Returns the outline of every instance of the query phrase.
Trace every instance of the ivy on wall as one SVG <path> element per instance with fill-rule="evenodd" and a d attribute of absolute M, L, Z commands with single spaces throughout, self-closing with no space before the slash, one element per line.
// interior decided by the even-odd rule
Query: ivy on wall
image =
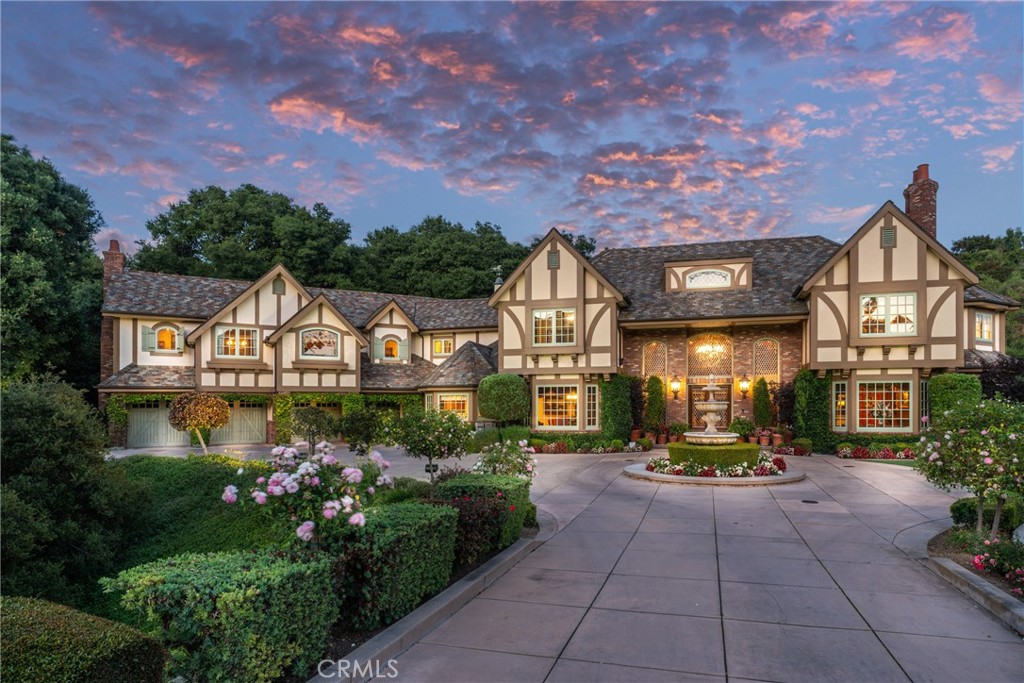
<path fill-rule="evenodd" d="M 127 427 L 129 407 L 155 401 L 172 401 L 181 393 L 133 393 L 131 394 L 113 394 L 108 398 L 105 409 L 109 424 L 119 427 Z M 227 393 L 215 395 L 232 404 L 237 401 L 260 405 L 267 405 L 271 403 L 273 397 L 268 394 L 256 394 Z"/>
<path fill-rule="evenodd" d="M 369 407 L 398 406 L 403 414 L 424 410 L 424 400 L 422 394 L 343 394 L 320 392 L 296 392 L 289 394 L 280 394 L 274 397 L 274 422 L 276 433 L 276 442 L 281 443 L 290 443 L 293 437 L 293 413 L 295 403 L 305 403 L 312 407 L 341 404 L 343 414 Z"/>

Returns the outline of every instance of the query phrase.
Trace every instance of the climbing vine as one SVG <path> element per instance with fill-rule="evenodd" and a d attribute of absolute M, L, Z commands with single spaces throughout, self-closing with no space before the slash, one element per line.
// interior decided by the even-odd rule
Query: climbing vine
<path fill-rule="evenodd" d="M 424 410 L 424 402 L 421 394 L 343 394 L 319 392 L 297 392 L 289 394 L 279 394 L 274 399 L 274 422 L 276 433 L 276 442 L 281 443 L 290 443 L 293 436 L 293 417 L 295 403 L 304 403 L 312 407 L 324 405 L 340 405 L 344 414 L 367 407 L 398 406 L 403 414 Z"/>
<path fill-rule="evenodd" d="M 108 398 L 105 409 L 109 424 L 120 427 L 128 426 L 128 412 L 130 407 L 156 401 L 172 401 L 180 395 L 180 393 L 135 393 L 131 394 L 113 394 Z M 237 401 L 260 405 L 268 405 L 273 400 L 270 394 L 262 394 L 225 393 L 216 395 L 229 403 Z"/>

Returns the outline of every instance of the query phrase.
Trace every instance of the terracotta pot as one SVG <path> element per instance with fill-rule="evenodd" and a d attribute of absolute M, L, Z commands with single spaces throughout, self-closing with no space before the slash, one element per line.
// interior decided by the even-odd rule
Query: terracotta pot
<path fill-rule="evenodd" d="M 675 443 L 679 441 L 680 437 L 679 435 L 670 435 L 668 441 L 671 443 Z"/>
<path fill-rule="evenodd" d="M 649 431 L 644 433 L 644 437 L 652 441 L 653 442 L 655 441 L 656 437 L 655 433 Z"/>
<path fill-rule="evenodd" d="M 783 442 L 783 436 L 780 434 L 772 434 L 772 444 L 775 446 L 781 446 Z"/>
<path fill-rule="evenodd" d="M 746 440 L 742 436 L 738 436 L 736 440 L 736 441 L 737 444 L 741 443 L 745 443 Z"/>
<path fill-rule="evenodd" d="M 638 429 L 630 431 L 630 441 L 634 442 L 639 439 L 642 435 L 642 431 Z"/>
<path fill-rule="evenodd" d="M 748 435 L 747 439 L 749 443 L 755 444 L 758 443 L 758 437 L 754 435 Z"/>
<path fill-rule="evenodd" d="M 667 441 L 667 435 L 663 434 L 659 434 L 657 437 L 657 443 L 660 445 L 664 445 Z"/>
<path fill-rule="evenodd" d="M 768 446 L 770 441 L 770 437 L 766 436 L 761 436 L 763 437 L 759 437 L 759 444 L 762 446 Z"/>

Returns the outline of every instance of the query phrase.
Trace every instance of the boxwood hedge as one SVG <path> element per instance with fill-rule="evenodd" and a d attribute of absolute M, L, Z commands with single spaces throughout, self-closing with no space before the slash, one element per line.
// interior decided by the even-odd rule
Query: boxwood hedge
<path fill-rule="evenodd" d="M 731 466 L 745 462 L 752 465 L 756 462 L 761 448 L 756 444 L 744 443 L 738 443 L 719 446 L 709 446 L 679 443 L 668 443 L 669 459 L 673 464 L 689 461 L 704 465 Z"/>
<path fill-rule="evenodd" d="M 529 496 L 530 481 L 516 477 L 505 475 L 491 475 L 467 474 L 458 476 L 440 483 L 436 487 L 435 496 L 440 499 L 463 498 L 503 498 L 509 504 L 506 513 L 500 521 L 500 530 L 498 534 L 498 548 L 503 548 L 515 542 L 520 536 L 527 516 L 530 503 Z"/>

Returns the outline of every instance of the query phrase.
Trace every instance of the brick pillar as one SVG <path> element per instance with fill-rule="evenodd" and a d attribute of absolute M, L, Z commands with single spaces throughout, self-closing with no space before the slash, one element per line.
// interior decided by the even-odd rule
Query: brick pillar
<path fill-rule="evenodd" d="M 905 213 L 920 227 L 935 239 L 937 235 L 937 221 L 936 210 L 938 183 L 929 178 L 929 169 L 928 164 L 922 164 L 913 172 L 912 183 L 904 190 L 905 204 Z"/>
<path fill-rule="evenodd" d="M 113 342 L 114 327 L 112 318 L 104 316 L 101 320 L 100 361 L 100 382 L 108 378 L 114 373 Z M 103 252 L 103 294 L 105 303 L 109 286 L 113 276 L 124 272 L 125 256 L 120 250 L 118 240 L 111 240 L 109 249 Z"/>

